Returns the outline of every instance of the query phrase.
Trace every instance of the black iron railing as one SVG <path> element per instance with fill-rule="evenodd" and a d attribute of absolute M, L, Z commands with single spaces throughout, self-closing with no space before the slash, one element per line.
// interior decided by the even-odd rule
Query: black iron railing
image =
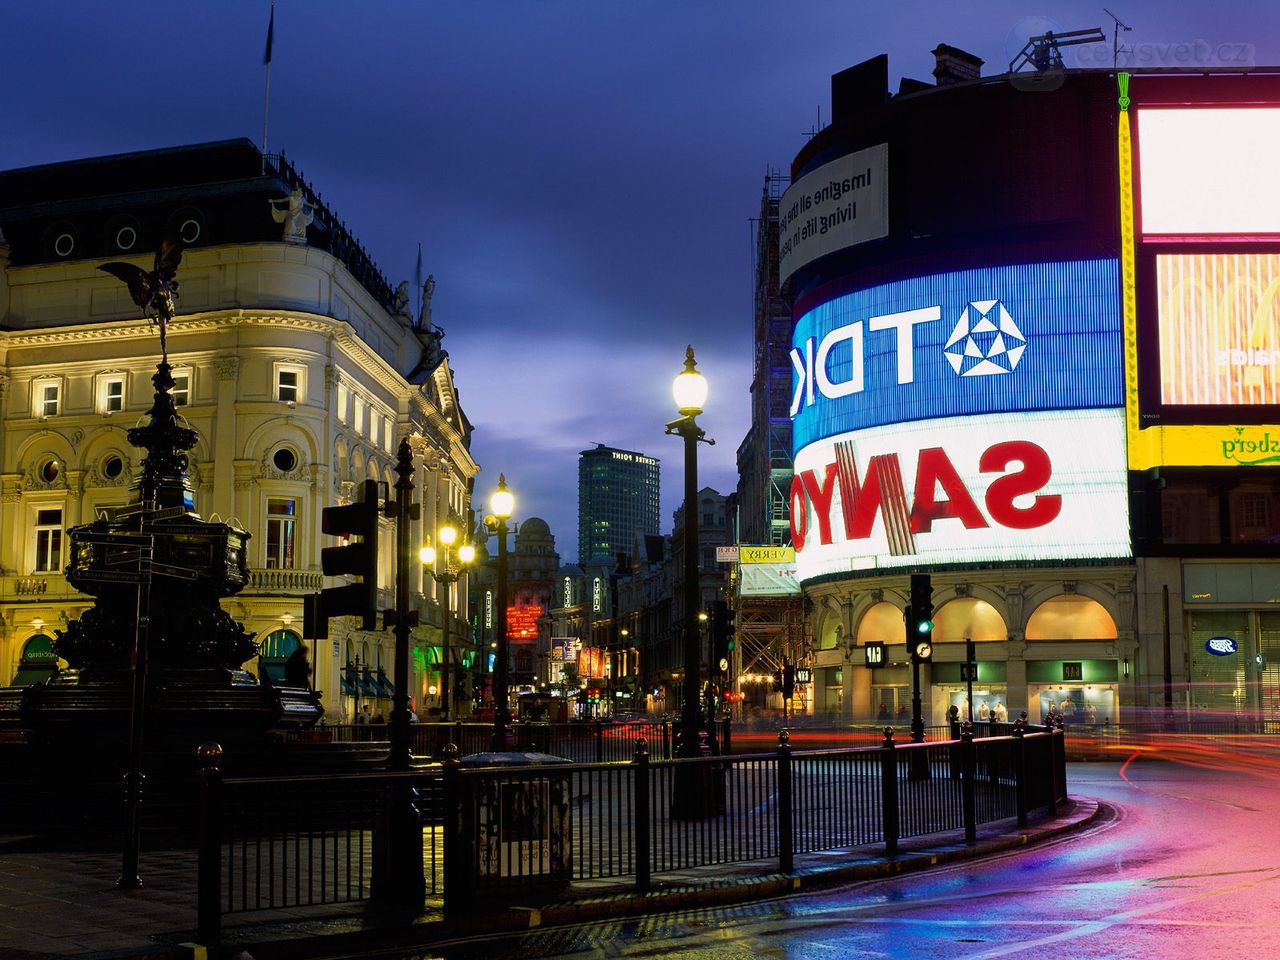
<path fill-rule="evenodd" d="M 978 825 L 1009 819 L 1025 824 L 1032 811 L 1052 812 L 1067 795 L 1062 732 L 1022 732 L 1012 736 L 900 745 L 888 734 L 877 747 L 793 751 L 785 730 L 771 752 L 682 759 L 652 758 L 646 737 L 633 742 L 629 761 L 474 767 L 460 762 L 456 746 L 444 750 L 445 762 L 414 773 L 223 780 L 215 761 L 204 763 L 199 867 L 200 929 L 205 943 L 216 942 L 224 913 L 350 903 L 370 899 L 387 806 L 410 785 L 420 820 L 426 895 L 440 897 L 446 914 L 501 904 L 502 897 L 483 894 L 513 887 L 601 879 L 629 880 L 644 890 L 654 875 L 730 863 L 759 862 L 763 871 L 793 871 L 795 855 L 879 844 L 892 856 L 903 838 L 949 833 L 974 841 Z"/>

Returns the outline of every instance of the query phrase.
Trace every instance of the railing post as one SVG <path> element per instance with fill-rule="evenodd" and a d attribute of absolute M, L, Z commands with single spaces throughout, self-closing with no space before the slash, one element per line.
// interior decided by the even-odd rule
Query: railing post
<path fill-rule="evenodd" d="M 785 728 L 779 731 L 777 750 L 777 781 L 778 799 L 779 851 L 780 873 L 789 874 L 794 871 L 793 826 L 793 808 L 790 734 Z"/>
<path fill-rule="evenodd" d="M 463 837 L 462 832 L 467 819 L 461 806 L 461 790 L 458 745 L 447 743 L 443 751 L 442 768 L 442 816 L 444 877 L 443 882 L 443 908 L 446 916 L 454 917 L 462 912 L 461 906 L 466 898 L 468 883 L 464 875 L 463 854 L 469 848 L 470 838 Z"/>
<path fill-rule="evenodd" d="M 962 808 L 966 843 L 972 844 L 976 842 L 976 748 L 974 740 L 972 723 L 967 720 L 962 724 L 959 743 L 952 745 L 951 749 L 959 749 L 960 753 L 962 785 Z M 991 745 L 987 744 L 987 750 L 991 749 Z"/>
<path fill-rule="evenodd" d="M 1066 799 L 1066 731 L 1059 727 L 1056 732 L 1052 732 L 1053 746 L 1053 787 L 1053 809 L 1057 810 L 1057 801 Z M 1061 790 L 1056 786 L 1062 784 Z"/>
<path fill-rule="evenodd" d="M 1024 721 L 1020 719 L 1014 723 L 1012 734 L 1013 738 L 1015 790 L 1017 817 L 1018 827 L 1026 827 L 1028 820 L 1028 790 L 1025 733 L 1026 733 Z"/>
<path fill-rule="evenodd" d="M 633 762 L 634 766 L 633 785 L 633 802 L 636 884 L 638 890 L 645 891 L 649 888 L 651 865 L 651 838 L 648 741 L 643 737 L 637 738 Z"/>
<path fill-rule="evenodd" d="M 220 767 L 223 751 L 219 743 L 209 742 L 197 747 L 197 761 L 200 786 L 200 809 L 198 851 L 197 904 L 197 933 L 202 946 L 213 947 L 219 943 L 221 930 L 222 803 L 223 776 Z"/>
<path fill-rule="evenodd" d="M 603 751 L 603 726 L 601 720 L 595 720 L 594 733 L 596 744 L 596 762 L 600 763 L 604 762 Z"/>
<path fill-rule="evenodd" d="M 886 853 L 888 857 L 896 856 L 898 851 L 899 831 L 898 788 L 897 764 L 892 726 L 885 726 L 883 732 L 881 764 L 882 820 Z"/>

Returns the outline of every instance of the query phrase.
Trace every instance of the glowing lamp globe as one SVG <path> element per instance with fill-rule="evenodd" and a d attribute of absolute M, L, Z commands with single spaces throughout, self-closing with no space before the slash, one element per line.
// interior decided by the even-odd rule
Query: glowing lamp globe
<path fill-rule="evenodd" d="M 420 549 L 419 554 L 421 563 L 425 565 L 433 565 L 435 561 L 436 555 L 434 548 L 431 546 L 424 546 Z"/>
<path fill-rule="evenodd" d="M 684 368 L 673 382 L 673 395 L 680 413 L 690 417 L 702 412 L 708 390 L 706 378 L 697 371 L 693 348 L 690 344 L 687 348 Z"/>
<path fill-rule="evenodd" d="M 461 563 L 468 564 L 474 562 L 475 556 L 475 549 L 473 545 L 469 544 L 463 544 L 458 551 L 458 556 Z"/>
<path fill-rule="evenodd" d="M 439 538 L 442 544 L 446 546 L 450 546 L 457 540 L 457 530 L 451 526 L 447 525 L 440 528 L 439 533 Z"/>
<path fill-rule="evenodd" d="M 490 499 L 490 506 L 495 516 L 502 520 L 508 519 L 514 511 L 514 496 L 507 490 L 505 482 L 505 474 L 500 474 L 498 488 Z"/>

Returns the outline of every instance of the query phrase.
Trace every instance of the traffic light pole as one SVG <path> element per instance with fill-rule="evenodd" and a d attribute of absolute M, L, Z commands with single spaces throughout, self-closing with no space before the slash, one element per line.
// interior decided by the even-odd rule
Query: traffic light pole
<path fill-rule="evenodd" d="M 421 818 L 413 802 L 414 791 L 410 780 L 401 778 L 395 781 L 385 800 L 375 829 L 374 866 L 370 895 L 371 906 L 384 915 L 401 919 L 418 915 L 421 911 L 425 896 Z M 411 565 L 416 558 L 412 555 L 409 520 L 416 514 L 412 500 L 414 470 L 408 438 L 401 440 L 395 469 L 398 475 L 394 513 L 396 521 L 395 584 L 394 628 L 395 644 L 393 704 L 390 723 L 390 770 L 405 773 L 410 769 L 409 674 L 409 634 L 417 618 L 409 609 L 409 580 Z"/>
<path fill-rule="evenodd" d="M 407 771 L 410 765 L 409 661 L 409 636 L 412 625 L 409 607 L 409 582 L 411 565 L 413 561 L 409 519 L 412 512 L 413 469 L 411 448 L 406 437 L 401 442 L 395 469 L 399 477 L 395 486 L 396 496 L 396 561 L 394 633 L 395 639 L 394 678 L 395 691 L 393 697 L 390 723 L 391 767 L 392 771 Z"/>

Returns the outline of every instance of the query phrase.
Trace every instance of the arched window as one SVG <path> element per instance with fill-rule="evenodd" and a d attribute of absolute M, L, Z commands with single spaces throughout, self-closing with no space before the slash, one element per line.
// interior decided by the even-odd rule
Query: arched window
<path fill-rule="evenodd" d="M 280 629 L 270 633 L 260 646 L 259 667 L 259 677 L 264 679 L 275 685 L 283 685 L 285 681 L 284 669 L 286 660 L 301 645 L 301 638 L 291 630 Z"/>
<path fill-rule="evenodd" d="M 874 605 L 864 614 L 857 628 L 857 641 L 859 645 L 865 645 L 869 642 L 881 642 L 889 644 L 906 643 L 905 623 L 902 608 L 890 602 L 881 602 Z"/>
<path fill-rule="evenodd" d="M 820 650 L 829 650 L 839 647 L 843 639 L 843 629 L 838 616 L 828 615 L 822 622 L 815 649 Z"/>
<path fill-rule="evenodd" d="M 978 641 L 1007 641 L 1007 628 L 999 612 L 990 604 L 980 599 L 969 597 L 959 597 L 947 602 L 935 612 L 933 638 L 935 642 L 961 642 L 967 639 Z"/>
<path fill-rule="evenodd" d="M 1095 600 L 1077 594 L 1062 594 L 1050 598 L 1038 606 L 1029 619 L 1026 630 L 1026 640 L 1112 640 L 1117 638 L 1117 629 L 1113 619 L 1104 607 Z"/>
<path fill-rule="evenodd" d="M 56 670 L 57 659 L 52 646 L 52 639 L 45 634 L 38 634 L 28 639 L 23 647 L 17 669 L 10 686 L 19 687 L 31 686 L 47 680 Z"/>

